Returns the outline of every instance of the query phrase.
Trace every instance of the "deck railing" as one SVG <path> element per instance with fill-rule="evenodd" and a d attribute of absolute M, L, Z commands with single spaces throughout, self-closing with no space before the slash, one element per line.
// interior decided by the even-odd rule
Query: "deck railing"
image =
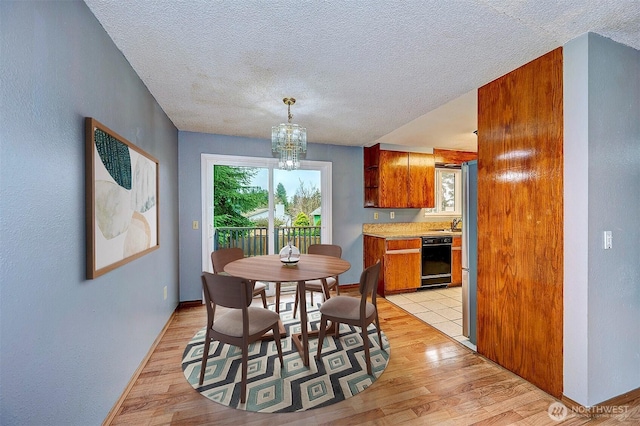
<path fill-rule="evenodd" d="M 268 254 L 270 240 L 267 227 L 220 227 L 215 228 L 214 241 L 214 250 L 221 248 L 238 247 L 243 249 L 245 256 L 254 256 Z M 321 226 L 305 226 L 301 227 L 279 227 L 275 229 L 275 234 L 273 237 L 275 245 L 275 253 L 278 253 L 280 249 L 289 243 L 299 248 L 301 253 L 307 253 L 307 249 L 309 245 L 321 242 L 320 232 Z"/>

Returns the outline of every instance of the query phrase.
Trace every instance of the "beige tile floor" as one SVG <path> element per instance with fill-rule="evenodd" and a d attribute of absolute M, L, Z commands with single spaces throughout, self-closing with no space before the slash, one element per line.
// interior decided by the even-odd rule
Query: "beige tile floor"
<path fill-rule="evenodd" d="M 462 304 L 461 287 L 453 287 L 451 288 L 437 288 L 421 290 L 411 293 L 407 293 L 387 296 L 386 299 L 395 304 L 416 317 L 470 348 L 476 350 L 475 345 L 471 344 L 468 339 L 462 335 Z"/>

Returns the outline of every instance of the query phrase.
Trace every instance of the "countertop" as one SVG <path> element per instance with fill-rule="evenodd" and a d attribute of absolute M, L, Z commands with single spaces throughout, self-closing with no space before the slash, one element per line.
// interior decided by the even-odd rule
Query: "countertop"
<path fill-rule="evenodd" d="M 380 238 L 391 239 L 401 239 L 414 238 L 427 237 L 450 236 L 456 237 L 462 235 L 461 231 L 454 232 L 446 231 L 425 230 L 423 231 L 414 232 L 408 231 L 375 231 L 363 232 L 363 235 L 371 236 Z"/>
<path fill-rule="evenodd" d="M 398 223 L 364 223 L 362 231 L 363 235 L 388 239 L 405 239 L 412 238 L 446 236 L 462 236 L 461 231 L 456 232 L 446 231 L 440 231 L 443 229 L 450 229 L 451 225 L 451 221 L 441 221 L 439 222 L 420 222 Z"/>

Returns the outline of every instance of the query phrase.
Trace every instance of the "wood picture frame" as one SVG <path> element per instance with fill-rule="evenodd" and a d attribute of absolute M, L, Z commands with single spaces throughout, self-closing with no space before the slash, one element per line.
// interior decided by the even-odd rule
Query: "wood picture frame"
<path fill-rule="evenodd" d="M 159 248 L 159 210 L 158 206 L 159 184 L 159 163 L 157 159 L 91 117 L 85 117 L 85 159 L 86 163 L 85 186 L 86 195 L 87 279 L 93 279 L 147 254 Z"/>

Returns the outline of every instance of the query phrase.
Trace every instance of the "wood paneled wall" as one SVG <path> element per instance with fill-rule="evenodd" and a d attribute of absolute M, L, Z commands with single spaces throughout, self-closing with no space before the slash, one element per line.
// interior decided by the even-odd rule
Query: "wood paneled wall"
<path fill-rule="evenodd" d="M 561 397 L 563 388 L 563 143 L 562 50 L 559 48 L 480 88 L 478 92 L 478 304 L 478 352 L 519 375 L 554 396 Z"/>

